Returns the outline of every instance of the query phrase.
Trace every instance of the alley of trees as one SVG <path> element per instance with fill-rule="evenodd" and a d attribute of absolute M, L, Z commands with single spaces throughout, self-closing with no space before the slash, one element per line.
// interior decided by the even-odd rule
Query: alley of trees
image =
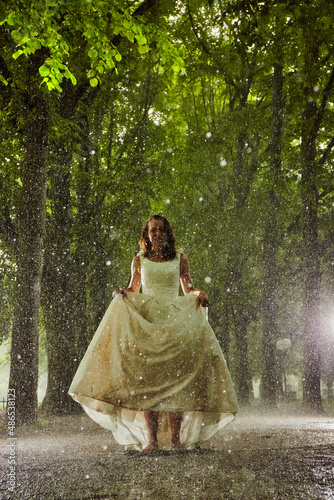
<path fill-rule="evenodd" d="M 246 405 L 252 398 L 252 377 L 261 378 L 261 402 L 274 407 L 282 379 L 282 367 L 303 380 L 303 404 L 306 409 L 321 410 L 320 379 L 325 383 L 331 399 L 334 374 L 334 4 L 325 0 L 271 0 L 260 2 L 249 0 L 89 0 L 8 0 L 0 5 L 0 164 L 0 342 L 11 339 L 10 387 L 16 390 L 18 423 L 37 421 L 38 358 L 40 345 L 47 346 L 48 383 L 42 409 L 53 414 L 76 411 L 76 405 L 67 395 L 68 386 L 117 285 L 126 287 L 143 222 L 153 213 L 161 213 L 171 221 L 179 245 L 188 255 L 195 287 L 206 289 L 212 304 L 208 315 L 229 365 L 240 403 Z M 283 353 L 277 349 L 277 341 L 288 338 L 292 346 Z"/>

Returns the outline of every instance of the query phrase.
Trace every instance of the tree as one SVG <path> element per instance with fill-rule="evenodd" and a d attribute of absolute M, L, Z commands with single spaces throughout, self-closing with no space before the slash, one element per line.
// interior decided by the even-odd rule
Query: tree
<path fill-rule="evenodd" d="M 6 41 L 6 53 L 2 58 L 1 84 L 11 89 L 13 83 L 12 62 L 8 63 L 12 55 L 16 61 L 25 56 L 29 70 L 28 75 L 33 81 L 33 86 L 24 81 L 19 97 L 28 100 L 27 114 L 24 118 L 25 140 L 25 170 L 22 181 L 21 206 L 18 228 L 19 241 L 17 262 L 18 266 L 15 316 L 12 337 L 12 355 L 10 384 L 17 392 L 17 415 L 18 423 L 34 421 L 36 417 L 37 402 L 38 316 L 45 223 L 45 213 L 48 129 L 47 124 L 50 111 L 49 106 L 52 96 L 47 100 L 44 86 L 40 90 L 36 75 L 40 75 L 48 90 L 61 92 L 64 78 L 69 78 L 74 85 L 78 82 L 74 72 L 83 76 L 95 88 L 106 73 L 115 69 L 123 58 L 117 47 L 123 39 L 137 44 L 139 55 L 145 56 L 149 49 L 143 27 L 161 50 L 166 68 L 173 66 L 173 71 L 179 71 L 182 66 L 182 60 L 165 35 L 159 35 L 154 25 L 154 21 L 140 20 L 151 8 L 158 4 L 158 0 L 147 0 L 121 11 L 115 3 L 101 1 L 97 4 L 82 1 L 41 3 L 37 0 L 20 5 L 8 1 L 2 11 L 2 32 Z M 87 56 L 84 65 L 78 61 L 81 43 Z M 29 231 L 27 216 L 31 219 L 32 227 Z M 23 344 L 27 346 L 23 356 L 22 349 Z"/>
<path fill-rule="evenodd" d="M 15 299 L 11 354 L 11 365 L 9 385 L 10 389 L 15 391 L 17 424 L 34 422 L 36 420 L 37 402 L 38 368 L 38 341 L 39 309 L 43 256 L 43 242 L 45 230 L 45 210 L 48 149 L 48 117 L 45 98 L 39 87 L 38 76 L 38 69 L 46 56 L 41 49 L 29 59 L 27 71 L 29 81 L 30 93 L 25 95 L 26 103 L 25 127 L 24 131 L 26 152 L 22 175 L 22 198 L 18 221 L 18 229 L 19 237 L 17 255 L 17 272 L 15 292 Z"/>

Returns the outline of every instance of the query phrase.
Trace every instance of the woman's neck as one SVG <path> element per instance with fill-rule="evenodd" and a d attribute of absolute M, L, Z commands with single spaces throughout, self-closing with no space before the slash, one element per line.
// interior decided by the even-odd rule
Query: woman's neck
<path fill-rule="evenodd" d="M 161 262 L 165 260 L 163 254 L 162 249 L 154 249 L 152 248 L 147 254 L 147 256 L 149 259 L 150 260 L 158 262 Z"/>

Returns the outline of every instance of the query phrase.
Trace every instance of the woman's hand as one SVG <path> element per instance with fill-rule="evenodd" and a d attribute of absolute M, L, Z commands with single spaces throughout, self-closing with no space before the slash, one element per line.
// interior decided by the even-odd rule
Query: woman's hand
<path fill-rule="evenodd" d="M 210 305 L 210 303 L 208 297 L 204 291 L 199 290 L 198 292 L 197 299 L 197 307 L 201 306 L 205 307 L 209 307 Z"/>
<path fill-rule="evenodd" d="M 127 296 L 127 292 L 125 290 L 117 288 L 118 289 L 115 289 L 112 293 L 113 298 L 114 298 L 119 294 L 121 294 L 125 299 Z"/>

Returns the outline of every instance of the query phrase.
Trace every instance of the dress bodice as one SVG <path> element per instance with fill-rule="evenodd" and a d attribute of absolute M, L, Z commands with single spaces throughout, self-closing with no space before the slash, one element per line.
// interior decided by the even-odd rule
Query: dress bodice
<path fill-rule="evenodd" d="M 143 255 L 140 256 L 141 266 L 141 280 L 143 293 L 154 297 L 159 300 L 172 300 L 178 296 L 180 279 L 180 254 L 179 251 L 173 260 L 162 262 L 155 262 L 143 257 Z"/>

